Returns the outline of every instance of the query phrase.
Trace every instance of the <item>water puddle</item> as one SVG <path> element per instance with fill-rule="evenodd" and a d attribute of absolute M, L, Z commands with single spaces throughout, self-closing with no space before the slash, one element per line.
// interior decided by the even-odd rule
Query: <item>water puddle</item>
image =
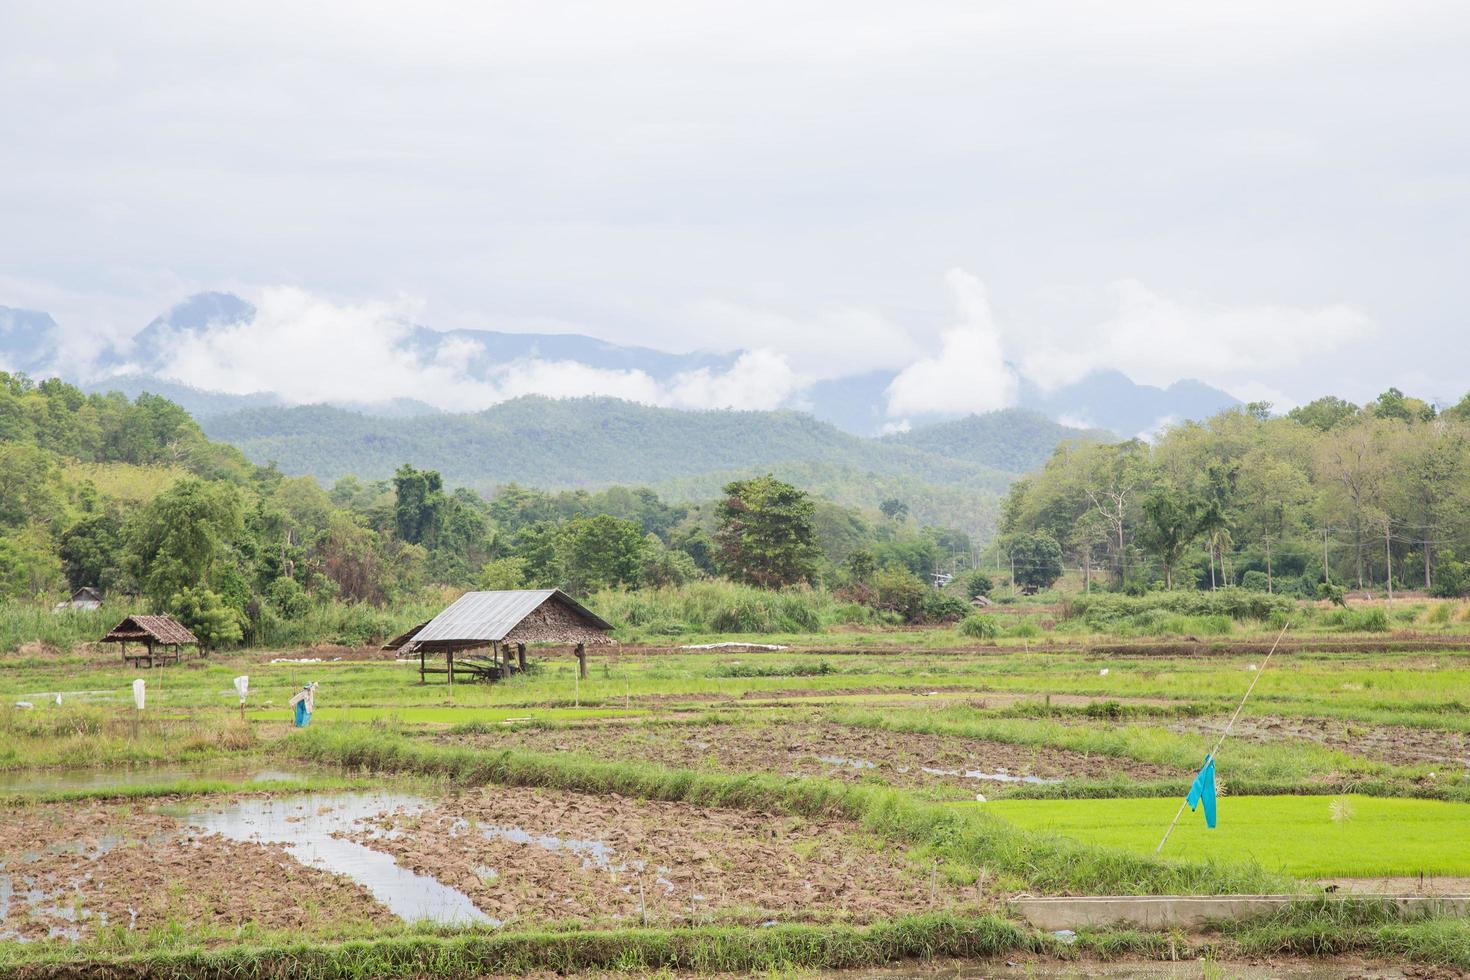
<path fill-rule="evenodd" d="M 832 756 L 817 756 L 818 761 L 831 765 L 852 767 L 858 769 L 876 769 L 876 764 L 868 760 L 862 759 L 852 759 L 840 756 L 830 755 Z"/>
<path fill-rule="evenodd" d="M 929 767 L 921 767 L 921 771 L 929 775 L 958 777 L 970 779 L 985 780 L 1007 783 L 1022 783 L 1039 785 L 1060 783 L 1060 779 L 1048 779 L 1035 776 L 1018 776 L 1002 771 L 991 773 L 975 770 L 954 770 Z"/>
<path fill-rule="evenodd" d="M 342 794 L 319 794 L 277 799 L 250 799 L 181 815 L 195 832 L 216 833 L 237 841 L 283 844 L 292 857 L 304 864 L 339 873 L 362 885 L 384 906 L 406 921 L 428 921 L 438 924 L 502 924 L 479 910 L 465 894 L 430 877 L 401 868 L 391 856 L 346 839 L 345 835 L 365 830 L 379 834 L 366 821 L 388 813 L 410 816 L 422 812 L 428 804 L 418 797 L 383 793 L 350 793 Z"/>
<path fill-rule="evenodd" d="M 189 781 L 217 781 L 245 786 L 252 783 L 275 782 L 302 782 L 306 777 L 301 773 L 265 768 L 237 769 L 161 766 L 142 769 L 101 769 L 0 772 L 0 794 L 38 794 L 73 791 L 120 790 L 131 787 L 160 786 Z"/>

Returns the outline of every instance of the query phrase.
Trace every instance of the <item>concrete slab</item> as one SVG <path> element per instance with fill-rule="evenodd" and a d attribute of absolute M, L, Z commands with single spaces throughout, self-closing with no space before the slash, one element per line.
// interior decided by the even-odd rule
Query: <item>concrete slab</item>
<path fill-rule="evenodd" d="M 1470 895 L 1439 896 L 1372 895 L 1326 895 L 1320 898 L 1285 895 L 1180 896 L 1080 896 L 1013 899 L 1011 903 L 1014 909 L 1035 927 L 1048 931 L 1127 924 L 1147 929 L 1189 928 L 1200 926 L 1211 920 L 1236 919 L 1267 914 L 1304 901 L 1325 901 L 1384 902 L 1405 911 L 1421 911 L 1426 914 L 1470 916 Z"/>

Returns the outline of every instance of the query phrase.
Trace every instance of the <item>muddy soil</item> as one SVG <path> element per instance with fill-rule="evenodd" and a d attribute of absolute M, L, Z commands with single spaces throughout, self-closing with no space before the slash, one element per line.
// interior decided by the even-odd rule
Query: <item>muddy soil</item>
<path fill-rule="evenodd" d="M 180 922 L 203 928 L 231 928 L 253 924 L 269 928 L 308 929 L 366 921 L 388 923 L 394 918 L 364 890 L 342 877 L 301 865 L 277 846 L 237 843 L 215 836 L 188 835 L 174 818 L 129 806 L 96 802 L 73 802 L 22 807 L 0 812 L 0 938 L 83 937 L 105 927 L 146 929 Z"/>
<path fill-rule="evenodd" d="M 946 794 L 962 799 L 978 792 L 989 796 L 1019 782 L 1122 776 L 1143 780 L 1176 777 L 1183 773 L 1161 766 L 1108 756 L 1092 756 L 1062 749 L 1024 746 L 952 736 L 888 732 L 808 721 L 786 720 L 773 724 L 586 725 L 561 729 L 516 729 L 513 735 L 442 736 L 444 741 L 501 748 L 513 746 L 546 752 L 581 752 L 605 759 L 649 761 L 675 768 L 771 773 L 788 776 L 821 776 L 849 781 L 876 779 L 898 786 L 949 790 Z"/>
<path fill-rule="evenodd" d="M 1463 733 L 1423 730 L 1399 726 L 1386 726 L 1330 719 L 1266 717 L 1245 717 L 1236 720 L 1231 736 L 1262 742 L 1305 740 L 1362 757 L 1397 765 L 1432 764 L 1458 768 L 1470 768 L 1470 735 Z M 1217 734 L 1225 728 L 1226 717 L 1182 720 L 1170 726 L 1175 731 L 1191 734 Z"/>
<path fill-rule="evenodd" d="M 351 839 L 392 855 L 400 865 L 465 892 L 484 913 L 506 922 L 523 924 L 571 919 L 591 924 L 685 924 L 693 922 L 843 921 L 869 922 L 926 909 L 976 904 L 981 898 L 977 885 L 955 886 L 926 868 L 907 868 L 903 857 L 850 822 L 703 808 L 694 805 L 526 788 L 491 787 L 443 799 L 419 815 L 384 815 Z"/>

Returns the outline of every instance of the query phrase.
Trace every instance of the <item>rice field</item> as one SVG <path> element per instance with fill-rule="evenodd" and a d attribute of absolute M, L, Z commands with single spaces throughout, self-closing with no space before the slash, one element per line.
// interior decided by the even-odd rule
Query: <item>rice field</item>
<path fill-rule="evenodd" d="M 326 647 L 221 653 L 150 671 L 127 668 L 110 648 L 31 644 L 5 657 L 0 681 L 0 976 L 58 963 L 79 975 L 104 962 L 163 975 L 280 975 L 302 940 L 333 977 L 406 970 L 411 950 L 434 952 L 429 975 L 468 976 L 507 963 L 534 970 L 853 968 L 934 955 L 1019 957 L 1037 968 L 1079 957 L 1251 956 L 1264 949 L 1470 967 L 1470 933 L 1461 919 L 1408 920 L 1323 909 L 1268 923 L 1244 923 L 1170 940 L 1120 928 L 1084 931 L 1068 942 L 1034 930 L 1009 905 L 1018 895 L 1297 893 L 1306 903 L 1331 891 L 1446 889 L 1470 873 L 1470 647 L 1368 644 L 1346 634 L 1276 657 L 1263 675 L 1259 650 L 1102 652 L 1072 639 L 1018 646 L 865 626 L 782 640 L 783 650 L 702 650 L 636 645 L 593 656 L 585 679 L 565 650 L 532 650 L 533 672 L 499 684 L 419 682 L 417 667 L 370 648 Z M 1256 691 L 1218 755 L 1220 826 L 1187 811 L 1161 856 L 1153 848 L 1244 690 L 1258 676 Z M 294 729 L 288 701 L 307 682 L 319 683 L 310 727 Z M 135 678 L 146 682 L 146 708 L 132 706 Z M 251 678 L 243 708 L 232 682 Z"/>

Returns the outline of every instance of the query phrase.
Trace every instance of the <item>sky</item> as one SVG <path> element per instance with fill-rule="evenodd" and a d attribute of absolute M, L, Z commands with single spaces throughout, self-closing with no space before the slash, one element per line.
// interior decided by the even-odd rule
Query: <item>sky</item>
<path fill-rule="evenodd" d="M 356 384 L 338 354 L 405 318 L 436 327 L 580 333 L 671 350 L 750 350 L 738 374 L 691 376 L 644 399 L 694 407 L 782 399 L 814 380 L 878 369 L 900 372 L 888 393 L 890 415 L 1003 407 L 1023 378 L 1047 388 L 1108 368 L 1153 385 L 1191 377 L 1285 407 L 1329 392 L 1362 401 L 1389 386 L 1451 402 L 1470 390 L 1466 315 L 1470 291 L 1470 7 L 1458 2 L 1161 2 L 1056 0 L 878 3 L 861 0 L 400 3 L 0 3 L 0 304 L 52 312 L 79 357 L 99 339 L 121 342 L 186 294 L 231 289 L 279 313 L 252 343 L 235 336 L 189 356 L 201 386 L 270 370 L 244 361 L 268 337 L 294 337 L 298 374 Z M 553 365 L 533 389 L 644 383 L 642 379 L 583 379 Z M 438 378 L 428 364 L 407 367 L 426 386 Z"/>

